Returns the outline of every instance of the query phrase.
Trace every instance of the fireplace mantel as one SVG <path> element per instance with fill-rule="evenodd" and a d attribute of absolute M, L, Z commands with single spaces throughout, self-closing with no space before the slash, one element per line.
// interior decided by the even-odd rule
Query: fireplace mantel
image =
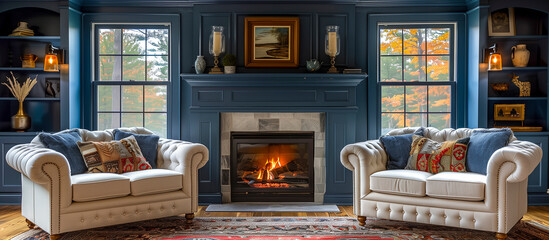
<path fill-rule="evenodd" d="M 206 145 L 210 151 L 210 162 L 199 171 L 200 203 L 221 203 L 220 144 L 220 114 L 226 112 L 326 112 L 326 133 L 325 154 L 326 191 L 324 197 L 324 203 L 350 204 L 352 200 L 352 174 L 341 165 L 339 158 L 339 154 L 342 148 L 346 145 L 366 138 L 367 131 L 366 86 L 367 74 L 283 73 L 242 73 L 238 74 L 181 74 L 185 96 L 182 96 L 183 130 L 188 129 L 188 135 L 189 139 Z"/>
<path fill-rule="evenodd" d="M 271 107 L 275 108 L 286 107 L 298 108 L 311 111 L 315 108 L 329 108 L 333 109 L 342 108 L 346 110 L 356 109 L 356 87 L 367 78 L 365 74 L 277 74 L 218 74 L 214 75 L 206 74 L 186 74 L 181 76 L 191 87 L 192 100 L 190 110 L 214 110 L 233 111 L 246 110 L 250 111 L 255 108 Z M 268 109 L 272 111 L 278 109 Z"/>

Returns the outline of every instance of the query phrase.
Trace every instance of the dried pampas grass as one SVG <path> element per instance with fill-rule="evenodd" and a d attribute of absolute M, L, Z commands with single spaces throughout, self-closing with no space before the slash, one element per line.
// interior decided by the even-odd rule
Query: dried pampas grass
<path fill-rule="evenodd" d="M 24 100 L 28 95 L 31 90 L 37 82 L 36 80 L 37 76 L 33 79 L 32 80 L 29 76 L 27 79 L 22 85 L 18 82 L 13 74 L 14 73 L 10 71 L 12 77 L 11 79 L 8 75 L 6 78 L 8 79 L 9 86 L 7 83 L 1 83 L 4 85 L 8 87 L 10 91 L 19 102 L 23 102 Z"/>

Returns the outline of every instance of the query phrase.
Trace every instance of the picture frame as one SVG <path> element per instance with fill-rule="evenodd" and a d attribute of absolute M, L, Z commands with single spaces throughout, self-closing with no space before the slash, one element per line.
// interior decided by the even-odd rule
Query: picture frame
<path fill-rule="evenodd" d="M 525 104 L 494 104 L 494 121 L 524 121 L 525 117 Z"/>
<path fill-rule="evenodd" d="M 50 98 L 59 98 L 60 96 L 60 79 L 58 78 L 46 78 L 45 81 L 45 85 L 44 89 L 45 93 L 45 97 Z"/>
<path fill-rule="evenodd" d="M 299 17 L 245 17 L 245 67 L 299 67 Z"/>
<path fill-rule="evenodd" d="M 514 8 L 504 8 L 492 12 L 488 18 L 488 24 L 489 36 L 515 36 L 516 32 L 515 31 L 515 21 Z"/>

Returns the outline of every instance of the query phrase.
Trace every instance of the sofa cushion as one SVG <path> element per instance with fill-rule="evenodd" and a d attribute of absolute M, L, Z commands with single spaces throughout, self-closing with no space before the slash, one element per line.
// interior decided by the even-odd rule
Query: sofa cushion
<path fill-rule="evenodd" d="M 370 176 L 370 189 L 375 192 L 387 193 L 391 194 L 400 195 L 414 196 L 418 197 L 425 196 L 426 192 L 426 179 L 432 175 L 431 173 L 419 171 L 411 170 L 387 170 L 381 171 L 375 173 Z"/>
<path fill-rule="evenodd" d="M 122 131 L 116 128 L 113 132 L 115 140 L 120 140 L 130 136 L 134 136 L 146 160 L 151 166 L 152 168 L 156 168 L 157 148 L 158 146 L 159 136 L 150 134 L 138 134 Z"/>
<path fill-rule="evenodd" d="M 485 197 L 486 176 L 481 174 L 474 173 L 442 172 L 427 178 L 426 194 L 430 197 L 459 200 L 472 201 L 482 201 Z"/>
<path fill-rule="evenodd" d="M 122 174 L 123 175 L 130 178 L 131 191 L 131 195 L 136 196 L 146 195 L 167 192 L 173 191 L 177 190 L 182 189 L 182 174 L 178 172 L 170 170 L 162 169 L 150 169 L 144 171 L 130 172 Z"/>
<path fill-rule="evenodd" d="M 512 131 L 507 128 L 505 129 L 479 129 L 474 131 L 470 138 L 470 143 L 467 155 L 467 172 L 473 172 L 483 174 L 487 174 L 487 168 L 488 162 L 493 153 L 497 150 L 507 145 L 511 136 L 512 136 Z"/>
<path fill-rule="evenodd" d="M 130 194 L 130 178 L 122 175 L 111 173 L 85 173 L 71 176 L 72 189 L 73 195 L 73 201 L 78 202 L 83 202 L 114 198 L 126 196 Z"/>
<path fill-rule="evenodd" d="M 379 139 L 383 146 L 389 158 L 387 162 L 387 169 L 403 169 L 405 168 L 409 158 L 412 141 L 412 136 L 415 135 L 423 136 L 424 127 L 419 127 L 413 134 L 409 134 L 392 136 L 383 136 Z"/>
<path fill-rule="evenodd" d="M 65 131 L 54 134 L 44 133 L 40 133 L 38 137 L 41 143 L 46 147 L 56 151 L 64 155 L 68 161 L 71 172 L 71 175 L 79 174 L 84 173 L 88 170 L 81 155 L 77 143 L 81 138 L 78 129 L 74 129 L 72 130 Z"/>
<path fill-rule="evenodd" d="M 101 142 L 78 142 L 78 146 L 86 164 L 89 173 L 120 173 L 150 169 L 151 167 L 144 158 L 134 136 L 130 136 L 119 141 Z"/>
<path fill-rule="evenodd" d="M 406 169 L 424 171 L 432 173 L 437 173 L 445 171 L 462 172 L 466 172 L 466 154 L 470 137 L 467 137 L 451 141 L 438 142 L 421 136 L 413 136 L 413 140 L 410 155 Z"/>

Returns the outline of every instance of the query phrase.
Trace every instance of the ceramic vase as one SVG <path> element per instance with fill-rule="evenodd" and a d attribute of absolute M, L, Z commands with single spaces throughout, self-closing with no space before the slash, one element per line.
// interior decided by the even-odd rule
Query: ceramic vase
<path fill-rule="evenodd" d="M 530 54 L 529 50 L 526 49 L 526 44 L 520 44 L 512 47 L 511 52 L 511 56 L 512 62 L 514 67 L 525 67 L 528 65 Z"/>
<path fill-rule="evenodd" d="M 204 73 L 206 67 L 206 63 L 203 56 L 197 56 L 196 60 L 195 61 L 195 70 L 197 74 L 201 74 Z"/>
<path fill-rule="evenodd" d="M 12 126 L 12 128 L 18 132 L 23 132 L 31 127 L 31 118 L 27 115 L 24 113 L 23 108 L 23 101 L 19 102 L 19 109 L 16 115 L 12 116 L 11 120 Z"/>
<path fill-rule="evenodd" d="M 236 66 L 224 66 L 224 73 L 227 74 L 234 74 L 236 71 Z"/>

